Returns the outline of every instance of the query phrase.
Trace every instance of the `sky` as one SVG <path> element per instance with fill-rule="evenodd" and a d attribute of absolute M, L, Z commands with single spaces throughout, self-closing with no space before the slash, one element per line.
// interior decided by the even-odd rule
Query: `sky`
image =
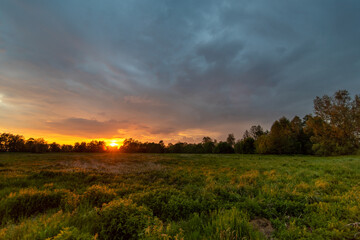
<path fill-rule="evenodd" d="M 77 0 L 42 0 L 2 0 L 0 4 L 0 132 L 10 132 L 30 137 L 40 137 L 62 143 L 71 143 L 82 140 L 102 139 L 107 141 L 131 137 L 142 141 L 197 142 L 205 135 L 223 141 L 230 132 L 237 138 L 241 138 L 244 131 L 254 125 L 259 124 L 268 129 L 275 120 L 283 116 L 291 118 L 297 115 L 301 117 L 313 111 L 313 100 L 316 96 L 329 95 L 340 89 L 347 89 L 352 94 L 360 94 L 360 0 L 301 0 L 261 0 L 182 0 L 123 0 L 119 1 Z"/>

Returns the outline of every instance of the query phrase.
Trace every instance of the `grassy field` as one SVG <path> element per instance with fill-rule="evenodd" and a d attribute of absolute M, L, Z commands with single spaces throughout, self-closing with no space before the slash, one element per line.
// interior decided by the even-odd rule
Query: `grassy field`
<path fill-rule="evenodd" d="M 284 156 L 235 155 L 134 154 L 0 154 L 0 239 L 268 239 L 360 239 L 360 156 L 334 157 Z"/>

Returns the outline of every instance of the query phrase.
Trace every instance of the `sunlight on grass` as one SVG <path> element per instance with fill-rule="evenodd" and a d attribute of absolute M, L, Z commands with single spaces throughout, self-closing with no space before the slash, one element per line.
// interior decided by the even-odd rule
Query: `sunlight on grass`
<path fill-rule="evenodd" d="M 360 188 L 358 182 L 360 175 L 360 157 L 331 157 L 325 158 L 306 156 L 287 157 L 248 155 L 213 155 L 161 154 L 74 154 L 0 154 L 0 239 L 108 239 L 112 238 L 125 239 L 263 239 L 267 238 L 286 239 L 356 239 L 360 230 L 357 224 L 360 213 Z"/>

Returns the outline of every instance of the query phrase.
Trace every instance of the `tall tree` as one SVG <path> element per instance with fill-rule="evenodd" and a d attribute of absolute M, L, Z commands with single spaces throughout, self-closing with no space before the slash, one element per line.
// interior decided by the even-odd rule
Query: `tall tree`
<path fill-rule="evenodd" d="M 202 141 L 202 143 L 204 150 L 205 153 L 212 153 L 215 147 L 215 143 L 213 141 L 210 137 L 204 137 Z"/>
<path fill-rule="evenodd" d="M 238 141 L 237 141 L 234 147 L 235 153 L 246 154 L 253 154 L 255 151 L 255 140 L 251 137 L 247 137 L 242 139 Z"/>
<path fill-rule="evenodd" d="M 255 125 L 251 127 L 250 130 L 250 136 L 254 139 L 256 140 L 257 139 L 261 136 L 265 134 L 264 130 L 263 129 L 260 125 Z"/>
<path fill-rule="evenodd" d="M 234 153 L 234 150 L 232 146 L 227 142 L 219 142 L 214 149 L 214 152 L 212 153 Z"/>
<path fill-rule="evenodd" d="M 315 117 L 309 119 L 307 124 L 310 131 L 313 131 L 314 135 L 311 140 L 314 144 L 313 149 L 317 154 L 346 154 L 353 153 L 359 146 L 359 131 L 360 125 L 359 121 L 360 103 L 359 96 L 356 94 L 354 101 L 347 90 L 339 90 L 332 96 L 325 95 L 322 97 L 316 97 L 314 101 L 314 107 Z"/>
<path fill-rule="evenodd" d="M 235 140 L 234 133 L 233 135 L 232 133 L 228 135 L 226 142 L 232 147 L 235 145 Z"/>
<path fill-rule="evenodd" d="M 53 142 L 53 143 L 49 145 L 49 148 L 50 152 L 60 152 L 61 150 L 61 149 L 60 145 L 55 142 Z"/>
<path fill-rule="evenodd" d="M 243 135 L 243 139 L 250 138 L 252 137 L 249 131 L 247 130 L 246 130 Z"/>

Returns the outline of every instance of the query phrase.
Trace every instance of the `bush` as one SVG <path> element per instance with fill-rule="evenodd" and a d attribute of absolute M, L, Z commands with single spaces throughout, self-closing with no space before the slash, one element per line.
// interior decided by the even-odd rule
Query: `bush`
<path fill-rule="evenodd" d="M 23 239 L 47 239 L 57 235 L 65 226 L 68 226 L 73 216 L 72 214 L 68 212 L 65 213 L 61 210 L 53 214 L 42 214 L 31 218 L 25 219 L 19 224 L 9 224 L 5 227 L 0 230 L 0 239 L 12 239 L 16 240 Z"/>
<path fill-rule="evenodd" d="M 130 200 L 118 199 L 120 200 L 115 200 L 107 204 L 104 204 L 102 209 L 97 211 L 100 217 L 99 227 L 100 227 L 99 235 L 100 239 L 138 239 L 140 235 L 144 233 L 146 228 L 151 224 L 152 219 L 152 215 L 151 211 L 142 206 L 138 206 Z"/>
<path fill-rule="evenodd" d="M 35 189 L 23 189 L 16 193 L 12 193 L 0 202 L 0 218 L 3 222 L 9 219 L 17 220 L 23 217 L 27 217 L 38 213 L 42 213 L 50 209 L 59 207 L 62 199 L 63 192 L 59 191 L 50 191 L 46 190 L 42 191 Z"/>
<path fill-rule="evenodd" d="M 64 193 L 61 202 L 61 206 L 62 210 L 67 211 L 72 211 L 76 209 L 79 205 L 80 201 L 80 195 L 77 194 L 68 190 L 62 190 Z"/>
<path fill-rule="evenodd" d="M 109 188 L 105 186 L 97 185 L 92 185 L 94 186 L 89 187 L 86 192 L 82 195 L 82 200 L 98 207 L 100 207 L 103 203 L 107 203 L 113 200 L 116 196 L 115 190 Z"/>
<path fill-rule="evenodd" d="M 161 190 L 157 190 L 153 191 L 140 195 L 134 195 L 133 198 L 138 204 L 144 205 L 148 207 L 152 210 L 154 215 L 158 217 L 162 220 L 177 220 L 181 219 L 186 218 L 194 212 L 198 212 L 201 211 L 201 204 L 197 201 L 191 199 L 184 193 L 174 189 L 165 189 Z"/>

